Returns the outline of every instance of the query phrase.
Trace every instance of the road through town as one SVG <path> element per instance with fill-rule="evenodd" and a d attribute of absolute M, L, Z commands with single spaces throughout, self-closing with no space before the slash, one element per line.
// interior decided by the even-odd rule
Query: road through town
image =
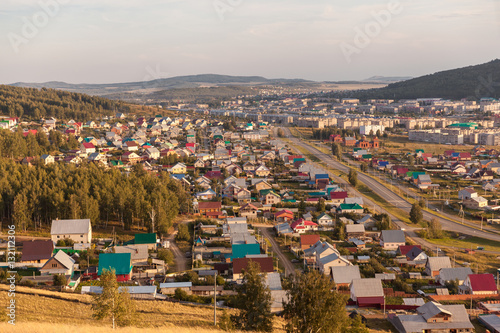
<path fill-rule="evenodd" d="M 409 214 L 412 204 L 408 202 L 405 198 L 400 196 L 385 185 L 370 177 L 361 173 L 358 173 L 358 180 L 369 188 L 375 193 L 391 204 Z M 500 241 L 500 235 L 491 231 L 482 231 L 477 229 L 450 219 L 444 218 L 438 215 L 428 211 L 423 211 L 423 216 L 425 220 L 437 219 L 441 224 L 444 230 L 447 230 L 461 233 L 467 235 L 474 236 L 496 241 Z M 288 128 L 284 127 L 283 128 L 285 135 L 295 145 L 307 150 L 311 154 L 315 156 L 323 162 L 329 167 L 347 173 L 349 172 L 349 167 L 342 164 L 336 161 L 330 156 L 322 152 L 308 143 L 293 136 Z"/>

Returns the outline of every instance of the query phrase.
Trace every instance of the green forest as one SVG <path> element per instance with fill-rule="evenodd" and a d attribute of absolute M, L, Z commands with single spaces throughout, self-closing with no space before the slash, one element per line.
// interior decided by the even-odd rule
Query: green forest
<path fill-rule="evenodd" d="M 179 212 L 186 212 L 190 206 L 189 194 L 183 189 L 181 182 L 171 179 L 168 173 L 149 174 L 139 165 L 134 166 L 133 171 L 128 175 L 118 170 L 106 170 L 91 163 L 79 166 L 60 164 L 25 166 L 3 157 L 0 161 L 0 218 L 15 224 L 18 230 L 32 230 L 49 229 L 53 219 L 72 219 L 89 218 L 93 226 L 106 227 L 109 221 L 118 221 L 125 230 L 135 227 L 145 227 L 154 232 L 166 233 Z"/>
<path fill-rule="evenodd" d="M 14 132 L 8 130 L 0 129 L 0 157 L 16 158 L 21 158 L 31 156 L 39 156 L 56 152 L 65 151 L 79 148 L 79 143 L 73 135 L 69 135 L 68 138 L 59 131 L 50 131 L 48 137 L 45 133 L 39 132 L 35 135 L 30 133 L 25 137 L 20 129 Z"/>
<path fill-rule="evenodd" d="M 0 114 L 5 116 L 14 117 L 18 117 L 37 121 L 45 117 L 54 117 L 57 119 L 73 119 L 76 121 L 82 121 L 95 120 L 105 116 L 110 116 L 117 112 L 129 112 L 129 107 L 126 103 L 118 101 L 114 101 L 100 97 L 45 88 L 40 89 L 15 87 L 4 85 L 0 85 Z"/>

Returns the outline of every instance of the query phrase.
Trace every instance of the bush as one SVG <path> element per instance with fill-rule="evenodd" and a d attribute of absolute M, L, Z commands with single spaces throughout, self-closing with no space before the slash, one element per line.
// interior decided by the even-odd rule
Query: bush
<path fill-rule="evenodd" d="M 219 319 L 218 324 L 219 328 L 225 331 L 233 331 L 234 329 L 234 325 L 229 314 L 225 309 L 220 317 L 219 315 Z"/>
<path fill-rule="evenodd" d="M 158 250 L 158 256 L 157 254 L 158 259 L 165 261 L 166 264 L 167 262 L 167 265 L 172 266 L 174 263 L 174 257 L 173 252 L 168 249 L 163 249 L 163 248 Z"/>
<path fill-rule="evenodd" d="M 57 241 L 56 246 L 61 247 L 73 247 L 74 243 L 75 242 L 71 239 L 65 238 L 66 239 L 61 239 Z"/>
<path fill-rule="evenodd" d="M 53 282 L 54 286 L 65 286 L 67 282 L 66 276 L 63 274 L 57 274 L 53 276 Z"/>

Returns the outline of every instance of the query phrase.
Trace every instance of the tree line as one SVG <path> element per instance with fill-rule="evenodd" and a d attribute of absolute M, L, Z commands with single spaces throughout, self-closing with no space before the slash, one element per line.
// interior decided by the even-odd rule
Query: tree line
<path fill-rule="evenodd" d="M 53 130 L 50 131 L 48 136 L 44 133 L 39 131 L 35 134 L 30 133 L 25 137 L 21 129 L 14 132 L 8 130 L 0 129 L 0 157 L 15 158 L 21 158 L 31 156 L 40 156 L 43 154 L 48 154 L 60 151 L 66 151 L 78 148 L 79 143 L 73 135 L 66 136 L 61 132 Z"/>
<path fill-rule="evenodd" d="M 188 193 L 184 190 L 181 183 L 171 178 L 169 173 L 149 174 L 139 165 L 135 165 L 130 175 L 114 169 L 108 170 L 91 163 L 85 163 L 79 166 L 54 163 L 49 165 L 39 163 L 32 166 L 25 166 L 8 159 L 0 159 L 0 216 L 3 221 L 14 223 L 19 230 L 37 230 L 50 227 L 52 219 L 76 219 L 89 218 L 93 226 L 107 226 L 108 221 L 119 221 L 124 229 L 129 229 L 133 226 L 146 227 L 153 232 L 166 233 L 179 212 L 187 212 L 191 204 Z"/>
<path fill-rule="evenodd" d="M 124 102 L 118 101 L 114 101 L 100 97 L 45 88 L 40 89 L 32 88 L 23 88 L 4 85 L 0 85 L 0 114 L 11 117 L 20 117 L 36 120 L 46 117 L 54 117 L 58 119 L 72 119 L 79 121 L 95 120 L 104 116 L 110 116 L 117 112 L 129 112 L 130 108 Z"/>

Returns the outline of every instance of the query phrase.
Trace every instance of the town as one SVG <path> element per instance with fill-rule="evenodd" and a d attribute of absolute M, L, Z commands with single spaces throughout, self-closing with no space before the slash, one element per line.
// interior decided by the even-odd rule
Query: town
<path fill-rule="evenodd" d="M 9 186 L 2 186 L 3 216 L 16 226 L 16 259 L 9 271 L 16 270 L 16 282 L 21 286 L 70 293 L 98 295 L 104 291 L 99 280 L 112 269 L 122 290 L 126 290 L 132 299 L 190 304 L 213 304 L 221 309 L 237 307 L 238 289 L 254 262 L 271 294 L 270 311 L 280 315 L 291 297 L 286 288 L 288 278 L 309 272 L 318 272 L 334 284 L 334 292 L 345 296 L 348 314 L 371 329 L 382 327 L 400 332 L 471 332 L 482 326 L 493 332 L 500 332 L 497 262 L 500 238 L 497 191 L 500 186 L 498 153 L 500 102 L 490 98 L 475 102 L 434 99 L 401 100 L 376 100 L 340 99 L 330 103 L 320 102 L 324 97 L 303 98 L 286 96 L 270 101 L 244 97 L 223 102 L 220 109 L 210 109 L 205 105 L 178 104 L 177 108 L 149 107 L 145 115 L 121 112 L 85 122 L 48 117 L 27 123 L 22 117 L 4 117 L 1 121 L 4 155 L 10 157 L 1 170 L 47 170 L 48 177 L 61 168 L 88 169 L 134 177 L 144 174 L 158 178 L 177 193 L 175 213 L 152 203 L 141 213 L 113 208 L 106 212 L 99 202 L 94 215 L 75 197 L 80 209 L 69 208 L 54 216 L 22 203 L 22 197 L 9 197 Z M 5 283 L 9 261 L 5 250 L 3 263 Z M 50 198 L 38 193 L 40 205 Z M 27 148 L 23 158 L 19 152 L 23 143 Z M 166 194 L 164 204 L 174 200 Z"/>

